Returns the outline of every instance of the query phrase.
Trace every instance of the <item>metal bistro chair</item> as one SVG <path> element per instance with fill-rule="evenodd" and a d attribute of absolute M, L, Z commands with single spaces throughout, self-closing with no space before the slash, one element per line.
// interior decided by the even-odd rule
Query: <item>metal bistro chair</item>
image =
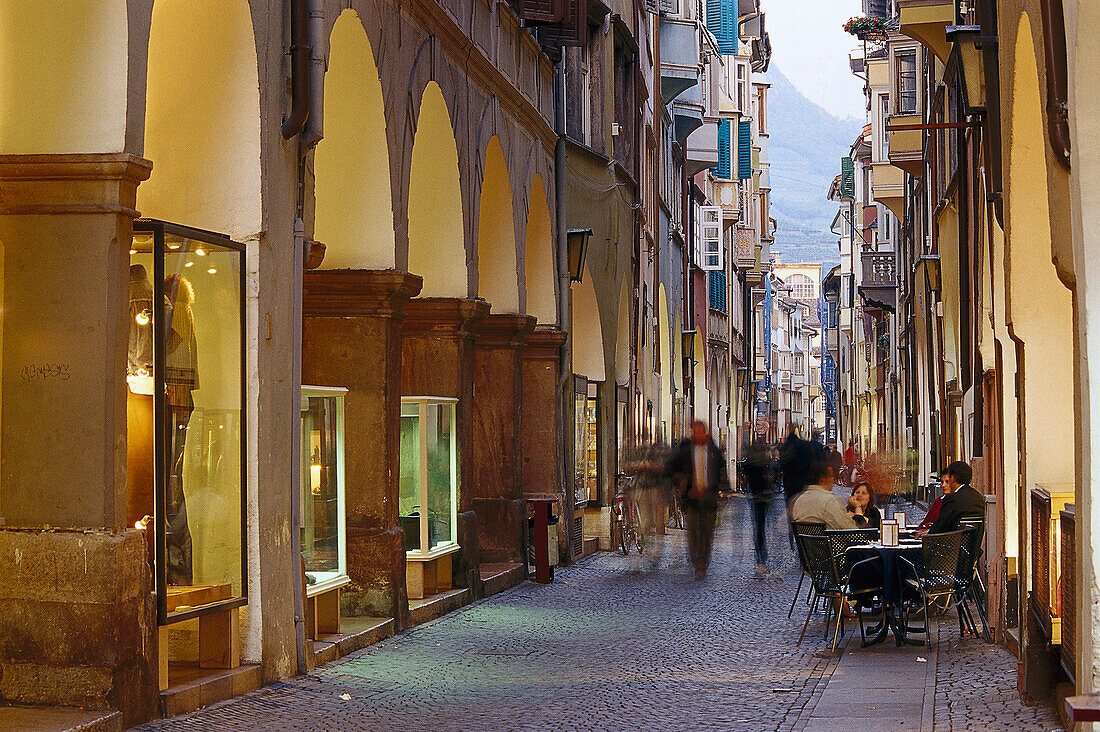
<path fill-rule="evenodd" d="M 841 529 L 835 530 L 829 529 L 825 531 L 825 535 L 828 540 L 831 553 L 841 558 L 839 566 L 842 580 L 846 581 L 851 568 L 846 554 L 849 547 L 873 542 L 879 538 L 879 528 L 865 528 L 863 529 Z"/>
<path fill-rule="evenodd" d="M 842 608 L 847 599 L 846 586 L 840 575 L 838 559 L 844 559 L 835 555 L 831 552 L 828 539 L 822 536 L 801 535 L 799 539 L 803 549 L 812 586 L 817 598 L 829 600 L 825 629 L 827 639 L 832 619 L 832 613 L 836 612 L 837 618 L 831 648 L 835 650 L 838 634 L 843 635 L 843 615 Z M 814 611 L 814 604 L 810 606 L 797 645 L 800 645 L 805 634 L 810 618 Z"/>
<path fill-rule="evenodd" d="M 931 648 L 931 636 L 929 618 L 929 607 L 936 599 L 945 598 L 949 603 L 955 598 L 959 581 L 960 556 L 969 529 L 938 534 L 927 534 L 922 539 L 922 567 L 918 568 L 905 557 L 898 557 L 898 568 L 902 583 L 903 623 L 907 631 L 926 633 L 926 646 Z M 905 601 L 905 590 L 921 599 L 923 607 L 924 627 L 909 626 L 909 603 Z"/>
<path fill-rule="evenodd" d="M 805 579 L 810 573 L 801 540 L 801 536 L 825 536 L 825 524 L 813 522 L 792 522 L 791 526 L 795 535 L 796 548 L 802 572 L 788 615 L 788 619 L 792 618 L 793 611 Z M 808 602 L 813 605 L 812 579 L 809 591 Z"/>
<path fill-rule="evenodd" d="M 992 642 L 988 619 L 983 605 L 984 588 L 981 583 L 977 562 L 981 555 L 982 543 L 984 536 L 984 520 L 980 517 L 961 517 L 959 523 L 960 529 L 968 530 L 967 536 L 960 553 L 956 602 L 959 611 L 960 633 L 967 629 L 977 636 L 977 632 L 970 606 L 971 599 L 983 624 L 982 637 L 987 642 Z"/>

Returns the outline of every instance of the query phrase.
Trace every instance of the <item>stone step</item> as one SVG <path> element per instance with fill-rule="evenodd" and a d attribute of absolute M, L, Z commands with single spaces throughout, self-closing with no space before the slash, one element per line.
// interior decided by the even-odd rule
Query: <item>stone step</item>
<path fill-rule="evenodd" d="M 523 565 L 518 563 L 491 563 L 480 565 L 479 569 L 483 587 L 483 596 L 487 597 L 501 592 L 516 586 L 524 581 L 523 570 Z"/>
<path fill-rule="evenodd" d="M 319 666 L 345 656 L 394 635 L 394 622 L 392 618 L 378 617 L 342 617 L 340 621 L 341 633 L 322 636 L 313 642 L 313 667 Z"/>
<path fill-rule="evenodd" d="M 582 556 L 593 554 L 599 551 L 599 537 L 584 537 L 583 544 Z"/>
<path fill-rule="evenodd" d="M 226 670 L 189 668 L 182 671 L 183 679 L 179 681 L 173 680 L 174 670 L 170 665 L 169 676 L 170 687 L 160 693 L 160 714 L 164 717 L 171 717 L 191 711 L 259 689 L 263 685 L 261 665 L 256 664 L 249 664 Z"/>
<path fill-rule="evenodd" d="M 0 729 L 9 732 L 107 732 L 123 732 L 122 713 L 113 710 L 95 711 L 60 707 L 0 706 Z"/>
<path fill-rule="evenodd" d="M 469 600 L 469 590 L 464 588 L 444 591 L 420 600 L 410 600 L 409 605 L 409 626 L 416 626 L 434 619 L 468 604 Z"/>

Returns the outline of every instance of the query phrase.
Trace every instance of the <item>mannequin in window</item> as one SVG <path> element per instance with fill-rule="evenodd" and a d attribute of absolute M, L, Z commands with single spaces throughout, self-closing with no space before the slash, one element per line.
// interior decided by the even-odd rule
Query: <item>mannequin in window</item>
<path fill-rule="evenodd" d="M 153 437 L 153 395 L 154 391 L 153 370 L 153 289 L 145 265 L 132 264 L 129 271 L 129 336 L 126 378 L 127 384 L 127 526 L 133 526 L 145 516 L 154 514 Z"/>
<path fill-rule="evenodd" d="M 190 419 L 194 410 L 193 391 L 198 388 L 197 353 L 193 314 L 194 291 L 189 281 L 180 274 L 172 274 L 165 279 L 164 291 L 166 316 L 165 381 L 165 403 L 169 432 L 169 457 L 166 492 L 166 518 L 167 580 L 169 585 L 191 585 L 193 580 L 192 545 L 183 486 L 185 448 Z"/>

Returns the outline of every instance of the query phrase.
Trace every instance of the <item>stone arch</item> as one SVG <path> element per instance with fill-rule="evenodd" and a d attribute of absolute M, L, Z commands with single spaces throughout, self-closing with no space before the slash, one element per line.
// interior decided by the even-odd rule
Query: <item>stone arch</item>
<path fill-rule="evenodd" d="M 241 240 L 262 229 L 259 88 L 254 35 L 248 2 L 244 0 L 158 0 L 153 8 L 149 44 L 144 155 L 154 163 L 150 179 L 138 187 L 138 207 L 144 215 L 216 231 Z"/>
<path fill-rule="evenodd" d="M 123 151 L 125 142 L 129 44 L 126 1 L 122 0 L 54 0 L 50 2 L 21 2 L 17 0 L 0 0 L 0 153 L 19 154 L 98 153 Z"/>
<path fill-rule="evenodd" d="M 325 138 L 318 144 L 315 155 L 316 238 L 328 246 L 322 268 L 389 269 L 395 267 L 395 256 L 387 130 L 382 88 L 371 43 L 356 12 L 348 8 L 338 16 L 330 36 L 328 70 L 325 75 L 324 104 Z"/>
<path fill-rule="evenodd" d="M 692 366 L 693 370 L 692 374 L 694 418 L 703 421 L 708 424 L 708 428 L 714 429 L 714 425 L 710 425 L 710 393 L 707 380 L 707 358 L 706 349 L 700 332 L 696 330 L 693 339 L 693 354 L 694 358 Z"/>
<path fill-rule="evenodd" d="M 574 284 L 572 288 L 573 299 L 571 332 L 572 336 L 573 371 L 587 377 L 589 381 L 602 382 L 606 380 L 606 371 L 602 321 L 591 273 L 586 266 L 581 282 Z"/>
<path fill-rule="evenodd" d="M 478 230 L 478 297 L 487 300 L 496 312 L 516 313 L 520 310 L 512 191 L 506 161 L 499 137 L 494 135 L 486 147 L 479 205 Z"/>
<path fill-rule="evenodd" d="M 541 174 L 536 174 L 532 181 L 529 200 L 526 230 L 524 266 L 527 313 L 536 317 L 540 324 L 552 324 L 557 322 L 556 271 L 550 211 L 546 191 Z"/>
<path fill-rule="evenodd" d="M 1060 280 L 1052 260 L 1050 210 L 1047 196 L 1048 176 L 1043 106 L 1036 48 L 1029 15 L 1022 13 L 1017 27 L 1012 84 L 1012 110 L 1007 155 L 1010 169 L 1006 218 L 1006 258 L 1008 323 L 1013 339 L 1025 346 L 1022 362 L 1024 377 L 1022 431 L 1027 437 L 1024 447 L 1027 484 L 1073 484 L 1075 476 L 1075 422 L 1050 405 L 1074 404 L 1073 324 L 1072 297 Z"/>
<path fill-rule="evenodd" d="M 469 289 L 458 152 L 447 104 L 438 83 L 431 80 L 424 89 L 416 126 L 409 179 L 408 208 L 408 271 L 424 278 L 421 295 L 432 297 L 467 297 Z"/>
<path fill-rule="evenodd" d="M 616 338 L 615 367 L 616 383 L 623 385 L 628 385 L 630 381 L 630 325 L 633 300 L 630 278 L 624 275 L 620 288 L 618 300 L 618 316 Z"/>

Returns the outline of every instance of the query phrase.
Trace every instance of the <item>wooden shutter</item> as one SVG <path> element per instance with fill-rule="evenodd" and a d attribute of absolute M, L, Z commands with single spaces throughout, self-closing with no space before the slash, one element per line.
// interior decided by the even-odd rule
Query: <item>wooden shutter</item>
<path fill-rule="evenodd" d="M 752 179 L 752 143 L 751 120 L 741 119 L 738 124 L 738 179 L 743 180 Z"/>

